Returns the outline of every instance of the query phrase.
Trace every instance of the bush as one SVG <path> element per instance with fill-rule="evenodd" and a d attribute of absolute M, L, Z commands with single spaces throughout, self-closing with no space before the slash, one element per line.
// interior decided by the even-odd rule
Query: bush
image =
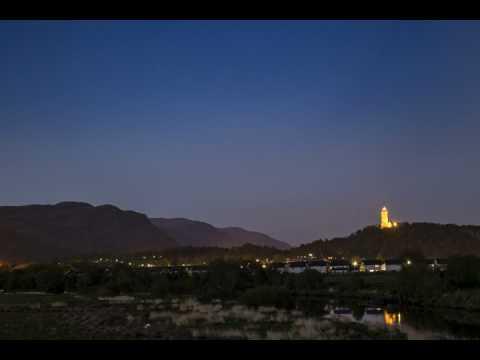
<path fill-rule="evenodd" d="M 69 287 L 81 293 L 88 293 L 99 286 L 104 287 L 111 277 L 111 273 L 106 271 L 102 267 L 89 264 L 80 264 L 75 267 L 78 269 L 78 272 L 71 276 L 67 276 L 67 283 Z"/>
<path fill-rule="evenodd" d="M 65 289 L 65 278 L 62 270 L 58 268 L 48 268 L 39 271 L 35 276 L 35 280 L 38 290 L 47 292 L 56 293 L 63 293 Z"/>
<path fill-rule="evenodd" d="M 5 289 L 5 287 L 6 287 L 9 274 L 7 270 L 4 270 L 0 268 L 0 289 Z"/>
<path fill-rule="evenodd" d="M 239 264 L 233 263 L 228 263 L 221 260 L 210 265 L 207 273 L 201 277 L 199 281 L 195 281 L 196 285 L 196 294 L 200 299 L 207 300 L 215 298 L 224 299 L 229 299 L 236 298 L 241 293 L 252 286 L 253 281 L 252 277 L 248 272 L 241 268 Z"/>
<path fill-rule="evenodd" d="M 135 292 L 140 291 L 144 291 L 148 289 L 149 284 L 144 275 L 136 272 L 130 268 L 122 264 L 118 264 L 111 268 L 111 276 L 107 282 L 106 287 L 111 291 L 116 294 L 122 294 Z"/>
<path fill-rule="evenodd" d="M 438 299 L 444 288 L 444 284 L 439 274 L 431 271 L 425 266 L 412 266 L 408 268 L 404 268 L 398 275 L 395 283 L 394 290 L 398 295 L 401 302 L 410 303 L 414 303 L 431 304 Z"/>
<path fill-rule="evenodd" d="M 191 294 L 194 289 L 193 279 L 188 273 L 184 272 L 180 272 L 175 274 L 174 274 L 169 278 L 170 282 L 169 286 L 170 292 L 176 295 L 182 295 Z"/>
<path fill-rule="evenodd" d="M 339 287 L 341 291 L 352 292 L 356 292 L 363 289 L 367 288 L 367 285 L 363 275 L 358 273 L 356 274 L 350 274 L 350 276 L 346 276 L 344 281 L 340 283 Z"/>
<path fill-rule="evenodd" d="M 294 298 L 292 294 L 286 287 L 261 286 L 247 290 L 240 298 L 240 302 L 244 303 L 245 305 L 254 307 L 263 306 L 275 306 L 281 308 L 293 308 L 295 303 Z"/>
<path fill-rule="evenodd" d="M 301 273 L 293 275 L 293 279 L 294 287 L 297 292 L 306 292 L 319 290 L 323 288 L 324 282 L 324 275 L 319 272 L 315 270 L 307 269 Z M 290 287 L 292 284 L 290 281 Z"/>
<path fill-rule="evenodd" d="M 26 269 L 21 270 L 14 270 L 9 273 L 7 279 L 6 278 L 5 290 L 9 291 L 24 290 L 36 290 L 36 284 L 33 272 Z"/>
<path fill-rule="evenodd" d="M 449 258 L 448 265 L 446 272 L 446 278 L 450 286 L 457 288 L 471 288 L 480 286 L 480 258 L 473 256 L 458 256 Z"/>
<path fill-rule="evenodd" d="M 152 282 L 151 292 L 155 297 L 159 297 L 162 298 L 167 296 L 170 292 L 170 282 L 166 274 L 162 274 L 160 275 L 155 277 Z"/>

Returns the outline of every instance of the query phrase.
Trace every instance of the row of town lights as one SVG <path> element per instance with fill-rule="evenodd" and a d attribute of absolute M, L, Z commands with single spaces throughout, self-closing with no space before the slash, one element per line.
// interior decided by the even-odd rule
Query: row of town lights
<path fill-rule="evenodd" d="M 156 266 L 150 263 L 144 264 L 143 263 L 139 265 L 142 267 L 146 267 L 145 266 L 149 268 Z M 353 260 L 352 265 L 355 267 L 359 266 L 358 262 Z M 406 262 L 407 265 L 411 265 L 412 263 L 410 259 L 407 259 Z M 117 258 L 116 257 L 115 262 L 119 262 L 123 264 L 123 263 L 125 263 Z M 104 260 L 102 257 L 95 262 L 103 262 Z M 308 257 L 313 258 L 313 254 L 309 252 Z M 265 269 L 267 266 L 264 262 L 261 266 Z M 260 263 L 261 260 L 258 258 L 254 261 L 256 261 L 256 263 Z M 132 262 L 128 262 L 129 267 L 130 266 L 134 266 Z M 267 257 L 266 261 L 268 264 L 269 260 Z M 187 266 L 186 264 L 182 264 L 183 267 Z M 331 258 L 333 257 L 328 257 L 329 260 L 333 259 Z M 146 259 L 146 255 L 142 258 Z M 204 266 L 205 265 L 207 263 L 203 262 Z M 109 259 L 105 259 L 106 262 Z"/>
<path fill-rule="evenodd" d="M 352 263 L 352 266 L 356 267 L 360 266 L 359 265 L 358 261 L 354 260 Z M 411 265 L 412 263 L 413 262 L 409 259 L 407 259 L 406 262 L 407 265 Z M 315 256 L 311 253 L 309 253 L 308 256 L 309 258 L 313 258 Z M 333 260 L 333 257 L 330 256 L 326 258 L 329 260 Z M 287 258 L 287 263 L 290 259 Z M 258 262 L 259 262 L 259 259 L 255 260 Z M 301 256 L 300 258 L 304 257 L 305 256 Z M 343 257 L 342 258 L 343 260 Z"/>

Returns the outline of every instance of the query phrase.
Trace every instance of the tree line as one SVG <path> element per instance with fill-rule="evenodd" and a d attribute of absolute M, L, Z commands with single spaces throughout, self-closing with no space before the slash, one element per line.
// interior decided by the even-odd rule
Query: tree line
<path fill-rule="evenodd" d="M 115 264 L 110 266 L 88 263 L 80 263 L 73 265 L 42 264 L 14 270 L 0 270 L 0 288 L 7 292 L 22 291 L 41 291 L 53 293 L 73 292 L 97 296 L 111 296 L 123 294 L 148 293 L 157 297 L 193 296 L 206 301 L 214 299 L 239 300 L 250 305 L 272 305 L 290 308 L 300 295 L 327 293 L 332 287 L 341 292 L 352 292 L 373 288 L 388 293 L 402 303 L 429 304 L 443 298 L 445 294 L 461 294 L 466 292 L 480 290 L 480 258 L 473 256 L 457 256 L 449 259 L 447 271 L 441 272 L 433 272 L 423 263 L 419 261 L 397 273 L 379 275 L 382 280 L 377 284 L 367 283 L 373 278 L 369 274 L 331 275 L 322 274 L 314 270 L 307 270 L 298 274 L 283 273 L 271 268 L 264 269 L 259 266 L 253 265 L 247 268 L 239 262 L 219 260 L 208 265 L 205 272 L 191 274 L 181 270 L 174 273 L 164 273 L 149 269 L 133 268 L 123 264 Z"/>

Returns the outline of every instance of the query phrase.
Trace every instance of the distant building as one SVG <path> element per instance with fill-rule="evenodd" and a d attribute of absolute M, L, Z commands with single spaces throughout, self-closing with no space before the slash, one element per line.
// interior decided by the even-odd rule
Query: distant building
<path fill-rule="evenodd" d="M 285 263 L 279 262 L 275 262 L 271 264 L 270 267 L 272 269 L 283 273 L 283 272 L 287 271 L 287 268 Z"/>
<path fill-rule="evenodd" d="M 285 267 L 285 271 L 291 273 L 300 273 L 306 270 L 307 268 L 306 262 L 300 261 L 296 261 L 292 262 L 286 263 Z"/>
<path fill-rule="evenodd" d="M 191 275 L 195 273 L 206 273 L 208 269 L 206 265 L 192 265 L 186 267 L 186 271 Z"/>
<path fill-rule="evenodd" d="M 430 259 L 426 260 L 426 262 L 427 264 L 429 269 L 434 270 L 435 270 L 436 260 L 434 259 Z"/>
<path fill-rule="evenodd" d="M 349 272 L 351 267 L 349 262 L 344 260 L 334 260 L 330 262 L 329 266 L 328 271 L 334 273 L 345 273 Z"/>
<path fill-rule="evenodd" d="M 436 270 L 443 271 L 445 271 L 447 269 L 447 265 L 448 261 L 447 259 L 436 259 Z"/>
<path fill-rule="evenodd" d="M 310 261 L 308 264 L 308 268 L 314 270 L 315 270 L 321 273 L 326 273 L 328 270 L 328 263 L 322 260 L 313 260 L 315 261 Z"/>
<path fill-rule="evenodd" d="M 408 267 L 413 264 L 412 260 L 392 259 L 383 260 L 371 259 L 356 260 L 351 263 L 343 259 L 333 259 L 329 260 L 291 261 L 284 263 L 273 263 L 269 266 L 276 271 L 298 274 L 308 269 L 315 270 L 323 274 L 330 273 L 337 273 L 364 272 L 368 273 L 385 272 L 396 272 L 401 271 L 404 267 Z M 423 264 L 432 270 L 437 271 L 444 271 L 447 266 L 447 259 L 426 259 L 414 261 L 417 263 Z"/>
<path fill-rule="evenodd" d="M 383 229 L 390 228 L 394 228 L 398 226 L 397 222 L 391 222 L 389 219 L 389 214 L 387 209 L 385 206 L 381 209 L 380 218 L 380 228 Z"/>
<path fill-rule="evenodd" d="M 379 260 L 364 260 L 362 269 L 363 268 L 365 272 L 375 272 L 384 271 L 386 270 L 386 266 L 385 263 Z"/>
<path fill-rule="evenodd" d="M 387 271 L 401 271 L 403 263 L 402 260 L 398 259 L 389 259 L 385 261 L 386 272 Z"/>
<path fill-rule="evenodd" d="M 447 259 L 431 259 L 429 260 L 428 261 L 428 266 L 431 270 L 436 271 L 442 271 L 446 270 L 447 266 Z"/>

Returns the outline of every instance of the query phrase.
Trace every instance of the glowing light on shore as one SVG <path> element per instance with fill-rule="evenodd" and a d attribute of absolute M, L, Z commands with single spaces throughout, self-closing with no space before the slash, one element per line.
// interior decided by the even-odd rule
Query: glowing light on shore
<path fill-rule="evenodd" d="M 387 326 L 401 325 L 401 314 L 399 313 L 390 313 L 385 310 L 384 313 L 384 321 Z"/>

